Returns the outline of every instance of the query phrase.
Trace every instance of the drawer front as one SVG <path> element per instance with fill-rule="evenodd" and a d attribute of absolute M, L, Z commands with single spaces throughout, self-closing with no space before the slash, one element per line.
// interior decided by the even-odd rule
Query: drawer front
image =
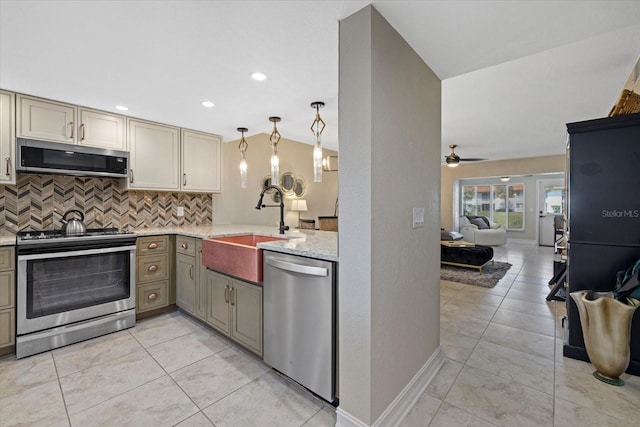
<path fill-rule="evenodd" d="M 139 237 L 137 240 L 137 255 L 143 255 L 155 253 L 167 252 L 169 245 L 169 236 L 147 236 L 143 237 Z"/>
<path fill-rule="evenodd" d="M 167 306 L 168 304 L 167 294 L 168 286 L 168 281 L 165 280 L 144 285 L 137 287 L 136 298 L 136 312 L 138 313 L 142 312 Z"/>
<path fill-rule="evenodd" d="M 15 270 L 15 262 L 14 247 L 10 246 L 0 247 L 0 270 Z"/>
<path fill-rule="evenodd" d="M 195 256 L 196 243 L 196 239 L 192 237 L 187 237 L 177 236 L 176 239 L 176 253 L 178 253 L 190 256 Z"/>
<path fill-rule="evenodd" d="M 168 279 L 169 277 L 168 271 L 169 267 L 168 254 L 164 254 L 152 255 L 137 257 L 136 272 L 137 283 Z"/>
<path fill-rule="evenodd" d="M 14 273 L 12 270 L 7 272 L 0 272 L 0 310 L 5 309 L 11 308 L 15 306 L 14 293 L 15 286 Z"/>

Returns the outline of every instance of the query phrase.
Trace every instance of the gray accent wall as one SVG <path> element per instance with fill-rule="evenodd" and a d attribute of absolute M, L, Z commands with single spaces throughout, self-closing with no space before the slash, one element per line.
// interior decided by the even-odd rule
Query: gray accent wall
<path fill-rule="evenodd" d="M 439 256 L 440 195 L 441 83 L 439 79 L 373 6 L 368 6 L 340 22 L 340 131 L 340 168 L 339 191 L 341 204 L 339 250 L 340 262 L 339 285 L 339 379 L 340 409 L 368 425 L 373 424 L 402 392 L 439 347 Z M 412 230 L 412 207 L 425 207 L 425 226 Z"/>

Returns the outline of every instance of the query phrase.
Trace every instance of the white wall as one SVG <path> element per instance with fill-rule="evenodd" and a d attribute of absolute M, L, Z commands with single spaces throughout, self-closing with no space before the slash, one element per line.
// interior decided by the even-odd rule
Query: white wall
<path fill-rule="evenodd" d="M 439 347 L 439 257 L 440 197 L 441 81 L 371 5 L 340 22 L 340 174 L 339 191 L 342 197 L 339 241 L 340 267 L 339 284 L 340 410 L 366 424 L 373 424 L 416 376 Z M 425 207 L 425 228 L 411 229 L 412 207 Z"/>
<path fill-rule="evenodd" d="M 223 144 L 223 153 L 222 194 L 213 194 L 213 224 L 254 224 L 279 226 L 279 208 L 255 209 L 262 187 L 262 182 L 265 176 L 270 175 L 270 151 L 269 134 L 262 133 L 245 138 L 249 145 L 246 155 L 248 167 L 248 188 L 240 189 L 240 175 L 239 171 L 240 153 L 238 149 L 238 140 Z M 301 198 L 307 201 L 309 211 L 300 213 L 300 218 L 315 219 L 319 216 L 333 216 L 338 189 L 338 172 L 324 172 L 322 183 L 313 183 L 313 167 L 312 158 L 313 146 L 282 138 L 278 146 L 280 161 L 280 173 L 291 172 L 303 178 L 306 184 L 306 192 Z M 286 199 L 285 204 L 285 223 L 293 228 L 297 226 L 297 212 L 290 212 L 291 199 Z M 269 195 L 265 195 L 264 204 L 275 204 Z M 334 151 L 324 149 L 324 156 L 338 154 Z M 338 124 L 326 124 L 335 126 Z"/>

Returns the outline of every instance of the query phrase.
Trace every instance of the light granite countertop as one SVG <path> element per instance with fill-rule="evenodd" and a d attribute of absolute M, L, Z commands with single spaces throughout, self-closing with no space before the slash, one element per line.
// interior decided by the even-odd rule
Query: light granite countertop
<path fill-rule="evenodd" d="M 257 234 L 278 237 L 283 237 L 287 240 L 282 240 L 259 243 L 258 247 L 262 249 L 336 262 L 338 261 L 337 246 L 338 233 L 327 231 L 303 230 L 289 230 L 283 235 L 279 234 L 276 227 L 244 224 L 230 224 L 226 225 L 187 226 L 165 227 L 153 227 L 141 229 L 131 229 L 137 236 L 152 235 L 173 234 L 198 238 L 225 237 L 223 236 Z"/>
<path fill-rule="evenodd" d="M 262 249 L 336 262 L 338 261 L 337 246 L 338 233 L 327 231 L 303 230 L 289 230 L 284 235 L 280 235 L 276 227 L 270 226 L 239 224 L 230 224 L 226 225 L 186 226 L 164 227 L 154 227 L 130 230 L 138 236 L 172 234 L 200 238 L 224 237 L 234 235 L 255 234 L 286 238 L 282 240 L 259 243 L 258 247 Z M 16 234 L 6 233 L 0 233 L 0 246 L 16 245 Z"/>
<path fill-rule="evenodd" d="M 15 245 L 16 243 L 16 236 L 15 234 L 7 233 L 0 233 L 0 246 L 4 246 Z"/>

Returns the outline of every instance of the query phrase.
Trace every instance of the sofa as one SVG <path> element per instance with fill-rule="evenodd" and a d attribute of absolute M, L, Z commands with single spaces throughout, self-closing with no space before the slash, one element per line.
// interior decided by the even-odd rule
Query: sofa
<path fill-rule="evenodd" d="M 477 245 L 490 246 L 498 246 L 506 244 L 507 239 L 506 230 L 499 224 L 491 222 L 484 216 L 473 216 L 469 215 L 460 217 L 459 226 L 459 231 L 463 236 L 463 240 Z"/>

